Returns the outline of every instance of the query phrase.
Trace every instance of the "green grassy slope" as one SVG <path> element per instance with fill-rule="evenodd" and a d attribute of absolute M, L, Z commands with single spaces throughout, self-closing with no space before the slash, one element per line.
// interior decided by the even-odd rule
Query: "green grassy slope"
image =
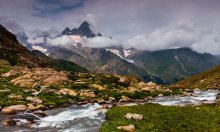
<path fill-rule="evenodd" d="M 141 52 L 132 58 L 139 67 L 143 68 L 147 72 L 157 76 L 163 80 L 167 83 L 172 83 L 198 73 L 208 69 L 217 64 L 218 63 L 218 59 L 212 55 L 206 53 L 204 54 L 200 54 L 195 52 L 188 48 L 181 48 L 177 49 L 171 49 L 158 51 L 150 52 Z"/>
<path fill-rule="evenodd" d="M 190 77 L 177 83 L 172 86 L 174 87 L 191 88 L 207 89 L 210 88 L 220 88 L 220 65 L 218 65 L 206 71 L 196 75 Z"/>
<path fill-rule="evenodd" d="M 107 121 L 105 122 L 100 130 L 100 132 L 121 132 L 121 130 L 117 130 L 117 126 L 123 126 L 130 125 L 130 124 L 134 125 L 136 129 L 135 132 L 139 132 L 158 131 L 158 132 L 165 131 L 171 132 L 184 131 L 198 131 L 196 132 L 205 131 L 220 131 L 220 110 L 218 107 L 212 106 L 193 106 L 183 107 L 169 106 L 165 106 L 150 104 L 145 104 L 147 105 L 133 106 L 120 106 L 112 107 L 107 113 Z M 124 117 L 126 113 L 134 113 L 141 114 L 143 115 L 143 119 L 138 121 L 137 120 L 129 119 L 124 118 Z"/>

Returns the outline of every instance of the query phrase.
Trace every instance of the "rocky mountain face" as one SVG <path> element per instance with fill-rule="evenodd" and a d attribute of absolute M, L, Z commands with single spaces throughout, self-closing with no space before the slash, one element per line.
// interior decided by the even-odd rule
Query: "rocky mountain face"
<path fill-rule="evenodd" d="M 74 35 L 85 36 L 89 38 L 95 37 L 98 36 L 102 36 L 100 33 L 96 34 L 90 29 L 90 24 L 86 21 L 85 21 L 77 28 L 73 28 L 71 31 L 69 27 L 67 27 L 64 31 L 63 30 L 61 34 L 64 35 Z"/>

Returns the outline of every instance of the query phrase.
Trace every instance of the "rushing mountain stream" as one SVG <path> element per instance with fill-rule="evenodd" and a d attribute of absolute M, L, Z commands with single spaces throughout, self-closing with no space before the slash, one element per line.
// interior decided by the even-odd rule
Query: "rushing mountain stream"
<path fill-rule="evenodd" d="M 4 131 L 9 132 L 13 131 L 22 132 L 33 132 L 37 131 L 58 132 L 96 132 L 105 120 L 105 114 L 107 110 L 105 109 L 100 109 L 102 105 L 96 104 L 88 104 L 80 106 L 74 105 L 67 108 L 59 108 L 51 110 L 46 111 L 47 116 L 43 118 L 39 117 L 35 115 L 26 113 L 8 116 L 4 115 L 0 115 L 0 120 L 3 121 L 10 118 L 18 121 L 16 125 L 6 127 L 1 123 L 0 127 L 0 131 Z M 154 103 L 171 106 L 172 105 L 176 106 L 193 105 L 199 105 L 203 103 L 211 103 L 215 102 L 215 100 L 219 92 L 218 90 L 211 90 L 203 91 L 199 90 L 195 90 L 187 96 L 170 96 L 158 97 L 146 102 L 147 103 Z M 31 118 L 35 122 L 31 127 L 27 124 Z"/>

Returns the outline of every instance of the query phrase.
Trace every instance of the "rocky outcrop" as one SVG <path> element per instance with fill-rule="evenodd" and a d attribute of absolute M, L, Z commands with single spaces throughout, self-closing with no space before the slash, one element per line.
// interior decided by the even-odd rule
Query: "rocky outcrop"
<path fill-rule="evenodd" d="M 60 84 L 64 81 L 68 80 L 67 75 L 63 72 L 59 72 L 53 69 L 49 68 L 33 68 L 23 73 L 23 74 L 16 78 L 11 81 L 14 85 L 18 85 L 22 87 L 31 88 L 35 85 L 37 84 L 45 86 L 55 85 L 59 85 Z"/>

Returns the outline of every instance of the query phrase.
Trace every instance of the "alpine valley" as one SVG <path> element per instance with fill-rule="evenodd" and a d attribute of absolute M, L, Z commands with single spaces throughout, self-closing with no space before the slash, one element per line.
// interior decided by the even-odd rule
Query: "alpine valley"
<path fill-rule="evenodd" d="M 52 37 L 48 32 L 44 32 L 38 35 L 36 35 L 33 39 L 41 38 L 45 41 L 38 43 L 28 43 L 28 38 L 24 32 L 17 33 L 16 36 L 21 44 L 30 50 L 38 50 L 50 57 L 56 59 L 61 59 L 69 61 L 78 64 L 78 65 L 87 69 L 91 72 L 100 73 L 107 73 L 125 75 L 132 75 L 140 78 L 147 82 L 152 81 L 161 84 L 170 84 L 186 78 L 189 76 L 199 73 L 208 69 L 216 65 L 220 62 L 217 57 L 208 53 L 201 54 L 194 51 L 189 48 L 184 48 L 168 49 L 157 51 L 139 50 L 132 47 L 130 48 L 124 48 L 123 44 L 119 44 L 100 48 L 95 48 L 90 45 L 89 40 L 92 39 L 99 39 L 105 37 L 100 33 L 95 33 L 91 28 L 90 24 L 86 20 L 77 28 L 70 29 L 69 26 L 61 32 L 58 36 Z M 70 41 L 70 43 L 66 44 L 59 43 L 55 45 L 51 45 L 47 40 L 53 38 L 61 38 L 66 36 Z M 114 40 L 111 36 L 107 38 Z"/>
<path fill-rule="evenodd" d="M 220 132 L 220 15 L 220 0 L 135 0 L 4 0 L 0 0 L 0 132 Z"/>

